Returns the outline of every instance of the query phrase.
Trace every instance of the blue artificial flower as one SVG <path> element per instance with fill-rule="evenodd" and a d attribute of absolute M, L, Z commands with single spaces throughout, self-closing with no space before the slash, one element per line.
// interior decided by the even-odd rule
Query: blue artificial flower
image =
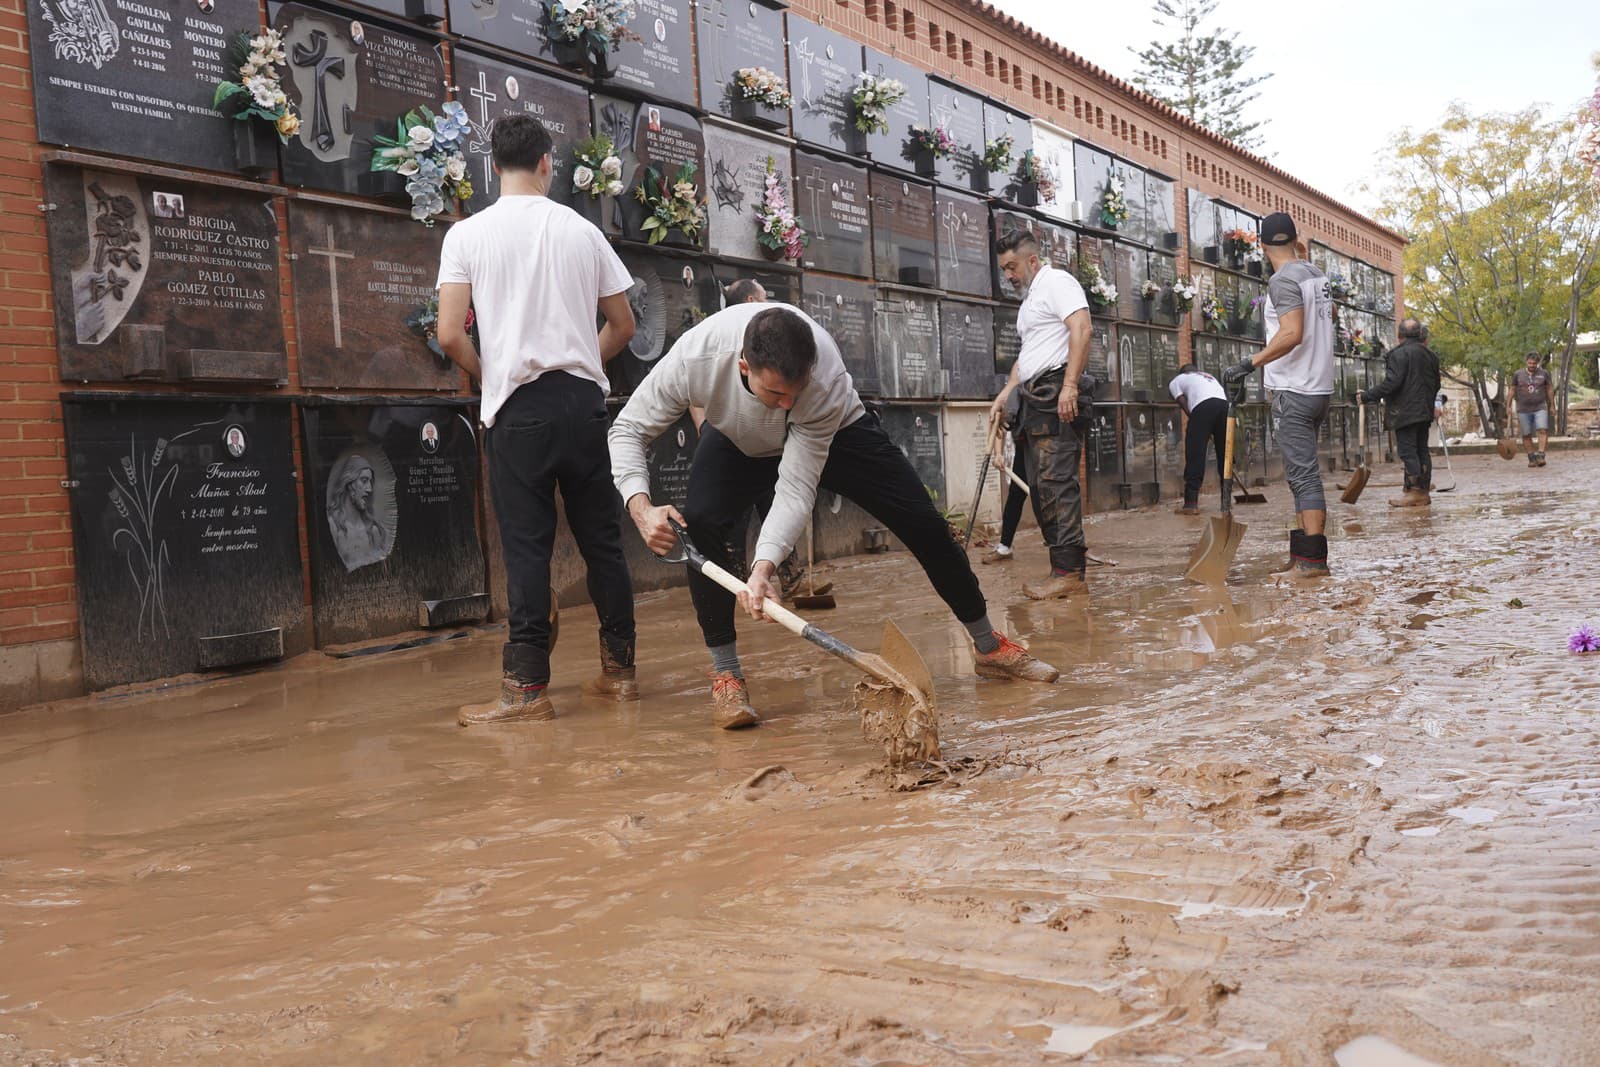
<path fill-rule="evenodd" d="M 1568 647 L 1570 652 L 1581 653 L 1600 651 L 1600 636 L 1586 623 L 1577 627 L 1569 637 Z"/>

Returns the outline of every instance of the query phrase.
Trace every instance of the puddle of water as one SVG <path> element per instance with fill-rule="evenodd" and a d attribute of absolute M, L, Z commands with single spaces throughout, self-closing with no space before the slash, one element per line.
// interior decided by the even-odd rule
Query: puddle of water
<path fill-rule="evenodd" d="M 1430 837 L 1435 836 L 1440 832 L 1440 828 L 1436 826 L 1423 826 L 1400 830 L 1400 833 L 1404 836 L 1417 837 Z"/>
<path fill-rule="evenodd" d="M 1501 813 L 1495 810 L 1481 807 L 1468 806 L 1447 809 L 1446 813 L 1470 824 L 1480 824 L 1492 821 Z"/>
<path fill-rule="evenodd" d="M 1334 1054 L 1335 1063 L 1340 1067 L 1442 1067 L 1442 1065 L 1414 1054 L 1380 1036 L 1374 1035 L 1363 1035 L 1341 1046 Z"/>
<path fill-rule="evenodd" d="M 1370 765 L 1375 768 L 1381 768 L 1385 765 L 1386 761 L 1384 757 L 1377 755 L 1363 755 L 1362 758 Z"/>
<path fill-rule="evenodd" d="M 1114 1027 L 1046 1022 L 1042 1025 L 1049 1026 L 1051 1033 L 1045 1044 L 1045 1051 L 1072 1054 L 1082 1054 L 1088 1052 L 1099 1042 L 1122 1031 L 1125 1027 Z"/>

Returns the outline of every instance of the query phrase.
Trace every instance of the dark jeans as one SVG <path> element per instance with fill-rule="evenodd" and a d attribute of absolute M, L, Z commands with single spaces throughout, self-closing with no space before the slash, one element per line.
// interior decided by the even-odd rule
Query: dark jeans
<path fill-rule="evenodd" d="M 1004 506 L 999 543 L 1008 547 L 1012 546 L 1016 532 L 1019 526 L 1029 494 L 1011 482 L 1009 478 L 1005 478 L 1004 482 L 1007 492 Z M 1025 438 L 1019 435 L 1016 440 L 1015 457 L 1013 465 L 1014 472 L 1026 482 L 1028 475 Z"/>
<path fill-rule="evenodd" d="M 1226 443 L 1227 401 L 1219 398 L 1212 398 L 1202 402 L 1189 414 L 1186 435 L 1186 462 L 1184 472 L 1185 498 L 1187 502 L 1196 501 L 1204 481 L 1206 452 L 1208 439 L 1213 445 L 1219 479 L 1223 473 Z"/>
<path fill-rule="evenodd" d="M 1404 488 L 1429 492 L 1432 484 L 1432 463 L 1428 440 L 1431 427 L 1431 422 L 1425 422 L 1395 428 L 1396 449 L 1405 469 Z"/>
<path fill-rule="evenodd" d="M 1053 571 L 1082 574 L 1086 569 L 1086 552 L 1082 521 L 1082 496 L 1079 475 L 1080 439 L 1073 424 L 1061 420 L 1056 413 L 1056 398 L 1051 396 L 1046 405 L 1024 396 L 1020 412 L 1022 428 L 1026 441 L 1026 463 L 1035 516 L 1048 549 Z"/>
<path fill-rule="evenodd" d="M 903 452 L 885 435 L 875 415 L 867 414 L 835 434 L 818 486 L 857 503 L 907 546 L 926 572 L 937 592 L 962 623 L 979 620 L 986 614 L 985 601 L 964 550 L 958 544 Z M 776 484 L 780 457 L 751 458 L 709 423 L 705 425 L 692 462 L 685 513 L 691 538 L 710 560 L 728 568 L 726 544 L 745 511 Z M 690 591 L 707 647 L 724 645 L 735 641 L 735 597 L 702 575 L 691 570 Z"/>
<path fill-rule="evenodd" d="M 586 564 L 588 589 L 599 619 L 602 641 L 625 666 L 632 666 L 635 625 L 631 582 L 622 546 L 621 505 L 612 480 L 607 440 L 608 422 L 604 394 L 596 384 L 561 371 L 548 373 L 516 390 L 497 414 L 495 424 L 487 433 L 491 488 L 505 561 L 511 628 L 503 653 L 503 670 L 525 682 L 549 683 L 550 564 L 557 525 L 555 490 L 560 489 L 568 524 Z"/>

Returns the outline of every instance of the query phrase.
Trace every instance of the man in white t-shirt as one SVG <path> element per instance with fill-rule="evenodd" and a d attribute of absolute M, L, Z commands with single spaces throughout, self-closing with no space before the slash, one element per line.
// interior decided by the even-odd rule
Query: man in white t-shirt
<path fill-rule="evenodd" d="M 1272 270 L 1265 306 L 1266 346 L 1222 374 L 1225 388 L 1240 382 L 1258 367 L 1265 367 L 1264 384 L 1270 392 L 1275 435 L 1295 502 L 1298 527 L 1290 532 L 1290 562 L 1283 571 L 1301 579 L 1327 576 L 1326 505 L 1317 445 L 1319 432 L 1329 413 L 1334 385 L 1332 300 L 1324 273 L 1304 258 L 1293 219 L 1282 212 L 1269 215 L 1263 220 L 1260 237 Z"/>
<path fill-rule="evenodd" d="M 1020 394 L 1017 416 L 1025 446 L 1025 464 L 1035 515 L 1050 556 L 1052 574 L 1043 584 L 1024 586 L 1024 594 L 1033 599 L 1054 599 L 1086 592 L 1086 550 L 1082 519 L 1082 496 L 1078 473 L 1081 448 L 1079 390 L 1087 360 L 1092 327 L 1087 299 L 1077 278 L 1042 261 L 1037 240 L 1024 229 L 1005 233 L 995 245 L 999 264 L 1008 281 L 1027 292 L 1017 314 L 1022 346 L 1005 385 L 991 408 L 991 419 L 1000 419 L 1014 390 Z"/>
<path fill-rule="evenodd" d="M 1186 459 L 1184 474 L 1184 501 L 1176 513 L 1190 516 L 1197 515 L 1199 495 L 1204 480 L 1207 443 L 1212 442 L 1219 479 L 1223 476 L 1226 441 L 1227 407 L 1226 394 L 1220 383 L 1211 375 L 1201 371 L 1194 362 L 1183 364 L 1170 384 L 1170 393 L 1187 415 L 1187 428 L 1185 437 Z"/>
<path fill-rule="evenodd" d="M 528 115 L 498 118 L 491 131 L 491 153 L 502 191 L 494 205 L 452 226 L 443 241 L 439 279 L 438 340 L 448 356 L 482 384 L 481 408 L 493 498 L 506 569 L 510 616 L 500 700 L 459 710 L 461 725 L 554 717 L 548 696 L 551 601 L 550 564 L 557 521 L 555 490 L 560 488 L 567 520 L 586 565 L 589 589 L 599 620 L 602 674 L 583 688 L 592 695 L 619 700 L 638 700 L 634 670 L 635 628 L 631 582 L 623 552 L 620 503 L 611 483 L 604 364 L 619 353 L 634 334 L 634 321 L 626 295 L 633 279 L 600 232 L 572 210 L 549 199 L 552 138 L 540 123 Z M 465 326 L 469 308 L 475 308 L 481 348 L 475 346 Z M 606 323 L 597 334 L 596 307 Z"/>
<path fill-rule="evenodd" d="M 978 674 L 1052 683 L 1058 672 L 994 629 L 972 567 L 906 456 L 861 402 L 835 342 L 817 322 L 790 305 L 759 302 L 731 305 L 688 330 L 645 378 L 614 422 L 610 439 L 616 486 L 644 540 L 657 553 L 669 552 L 678 542 L 669 520 L 681 522 L 705 557 L 728 568 L 730 534 L 754 502 L 770 490 L 775 496 L 761 526 L 750 576 L 737 601 L 753 618 L 762 619 L 764 598 L 778 599 L 774 571 L 804 531 L 819 485 L 857 503 L 911 550 L 936 590 L 973 639 Z M 690 593 L 710 656 L 714 723 L 725 730 L 757 725 L 736 647 L 735 598 L 709 579 L 691 570 Z M 694 457 L 682 516 L 669 505 L 652 505 L 645 448 L 692 405 L 704 409 L 705 419 Z"/>

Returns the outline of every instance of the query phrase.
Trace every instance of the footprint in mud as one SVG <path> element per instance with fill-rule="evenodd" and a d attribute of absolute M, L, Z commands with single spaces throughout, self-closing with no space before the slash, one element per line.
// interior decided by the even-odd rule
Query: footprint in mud
<path fill-rule="evenodd" d="M 724 798 L 731 801 L 753 802 L 774 797 L 803 795 L 811 791 L 782 765 L 770 765 L 759 770 L 724 793 Z"/>

